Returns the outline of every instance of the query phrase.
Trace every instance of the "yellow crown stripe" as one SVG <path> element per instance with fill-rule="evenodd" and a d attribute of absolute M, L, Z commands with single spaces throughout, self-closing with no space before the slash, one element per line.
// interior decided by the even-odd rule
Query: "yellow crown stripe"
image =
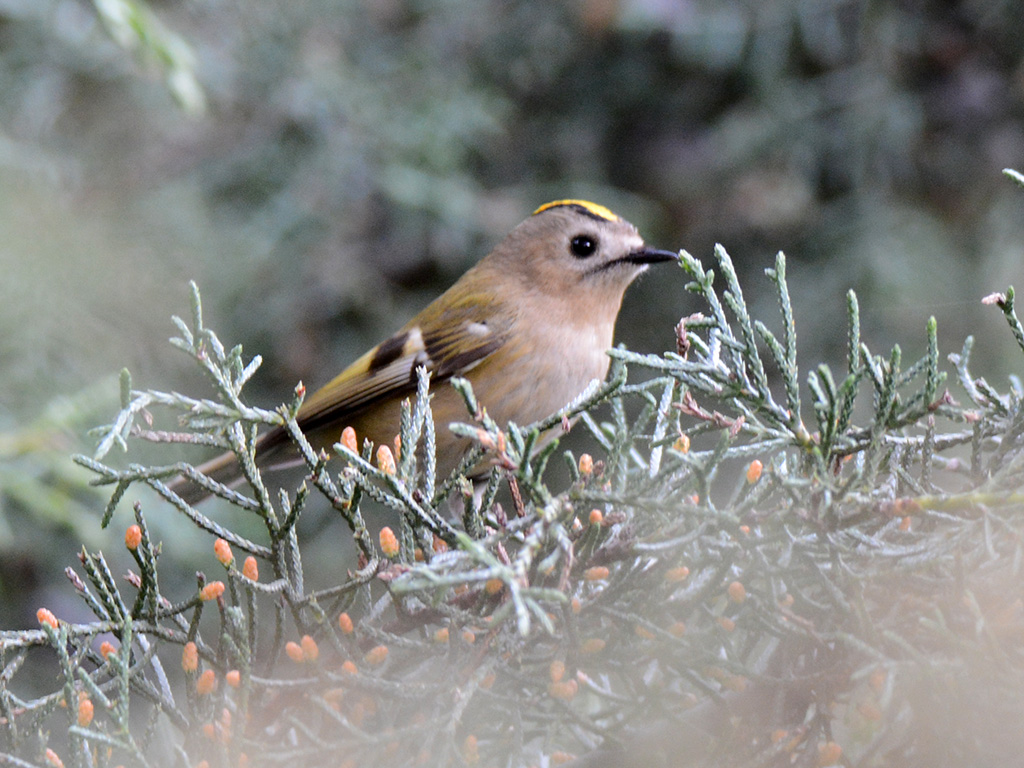
<path fill-rule="evenodd" d="M 533 212 L 534 216 L 544 211 L 561 206 L 576 206 L 584 209 L 592 215 L 596 217 L 610 221 L 618 221 L 619 217 L 607 208 L 589 201 L 574 199 L 566 199 L 549 202 L 543 205 Z"/>

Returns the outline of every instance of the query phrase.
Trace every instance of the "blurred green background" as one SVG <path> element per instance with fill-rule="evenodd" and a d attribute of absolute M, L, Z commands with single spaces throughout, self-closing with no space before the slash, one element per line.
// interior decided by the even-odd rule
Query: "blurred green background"
<path fill-rule="evenodd" d="M 127 365 L 138 387 L 210 392 L 186 358 L 166 344 L 171 314 L 188 312 L 187 280 L 195 279 L 203 292 L 207 321 L 221 336 L 266 360 L 250 392 L 264 406 L 286 399 L 299 378 L 314 388 L 412 315 L 538 205 L 553 198 L 586 196 L 636 222 L 652 246 L 686 249 L 708 262 L 714 242 L 723 242 L 742 271 L 748 299 L 760 316 L 774 317 L 775 298 L 761 272 L 781 249 L 787 253 L 804 370 L 824 359 L 841 366 L 845 352 L 845 291 L 858 291 L 865 340 L 876 350 L 899 340 L 907 356 L 922 351 L 927 317 L 937 316 L 943 352 L 958 351 L 967 333 L 978 335 L 976 370 L 997 377 L 1020 367 L 999 311 L 980 307 L 979 297 L 1019 280 L 1024 246 L 1024 192 L 999 175 L 1002 167 L 1024 167 L 1024 5 L 1016 2 L 757 0 L 727 4 L 710 0 L 267 0 L 149 0 L 0 0 L 0 627 L 29 626 L 36 606 L 70 590 L 52 585 L 83 540 L 116 551 L 128 514 L 104 534 L 95 524 L 105 496 L 88 491 L 68 455 L 93 449 L 84 429 L 110 419 L 117 407 L 116 371 Z M 630 290 L 619 326 L 619 339 L 638 351 L 668 350 L 677 318 L 698 310 L 679 276 L 665 273 Z M 207 562 L 209 542 L 180 527 L 170 535 L 201 544 Z"/>

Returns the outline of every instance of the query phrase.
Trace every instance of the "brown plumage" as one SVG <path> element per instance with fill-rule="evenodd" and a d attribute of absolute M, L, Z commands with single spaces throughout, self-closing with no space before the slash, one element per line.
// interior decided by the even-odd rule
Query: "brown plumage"
<path fill-rule="evenodd" d="M 305 401 L 297 420 L 314 447 L 330 449 L 346 426 L 353 426 L 361 442 L 366 437 L 378 444 L 390 444 L 399 430 L 400 402 L 415 393 L 418 366 L 425 365 L 431 374 L 431 404 L 436 425 L 438 473 L 445 475 L 457 465 L 467 445 L 446 428 L 450 422 L 468 420 L 463 400 L 446 380 L 461 375 L 471 382 L 478 400 L 498 424 L 527 424 L 550 415 L 580 394 L 592 380 L 606 377 L 615 323 L 625 289 L 651 263 L 676 260 L 678 254 L 646 248 L 635 227 L 604 208 L 586 201 L 564 200 L 546 204 L 516 227 L 483 259 L 391 337 L 366 353 Z M 275 428 L 259 438 L 256 463 L 268 468 L 297 457 L 284 428 Z M 229 486 L 241 476 L 235 457 L 227 453 L 199 467 L 199 471 Z M 171 485 L 186 501 L 195 502 L 209 494 L 202 488 L 182 480 Z"/>

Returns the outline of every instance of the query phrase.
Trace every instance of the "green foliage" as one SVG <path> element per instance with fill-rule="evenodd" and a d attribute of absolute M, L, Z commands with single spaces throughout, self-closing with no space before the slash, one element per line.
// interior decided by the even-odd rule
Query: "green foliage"
<path fill-rule="evenodd" d="M 965 304 L 942 321 L 947 335 L 981 327 L 971 298 L 1009 281 L 1017 268 L 1020 221 L 1010 187 L 1001 190 L 989 169 L 1022 156 L 1022 91 L 1016 86 L 1024 31 L 1015 3 L 857 5 L 786 0 L 752 3 L 573 0 L 421 0 L 416 3 L 304 0 L 248 7 L 216 2 L 8 0 L 0 11 L 0 122 L 3 126 L 0 226 L 5 232 L 0 324 L 17 333 L 0 334 L 1 417 L 31 415 L 50 399 L 122 364 L 179 389 L 187 386 L 149 356 L 169 307 L 163 286 L 184 274 L 197 277 L 221 331 L 264 353 L 263 398 L 300 379 L 313 384 L 327 360 L 351 360 L 485 252 L 499 234 L 547 199 L 593 197 L 637 224 L 652 243 L 704 253 L 717 241 L 728 242 L 741 274 L 761 272 L 761 255 L 782 246 L 804 268 L 792 271 L 794 295 L 812 289 L 827 304 L 853 286 L 870 316 L 868 338 L 897 338 L 935 312 L 934 299 Z M 182 69 L 195 79 L 209 106 L 200 120 L 184 115 L 167 90 L 168 77 Z M 643 328 L 660 328 L 669 318 L 654 313 L 668 302 L 653 300 L 626 309 L 644 316 L 624 331 L 632 348 L 656 349 Z M 802 323 L 803 353 L 825 358 L 829 342 L 814 323 Z M 994 366 L 1006 349 L 986 344 L 975 352 Z M 126 326 L 133 329 L 117 351 L 103 341 Z M 653 298 L 660 283 L 637 286 Z M 63 311 L 38 312 L 42 300 Z"/>
<path fill-rule="evenodd" d="M 163 73 L 166 86 L 178 104 L 185 112 L 195 115 L 201 114 L 206 106 L 204 93 L 197 79 L 195 71 L 196 62 L 192 50 L 183 39 L 166 28 L 149 9 L 144 0 L 92 0 L 96 11 L 113 39 L 124 49 L 139 52 L 143 58 L 156 64 Z"/>
<path fill-rule="evenodd" d="M 79 435 L 98 414 L 108 410 L 117 401 L 110 396 L 108 380 L 73 396 L 57 398 L 34 420 L 24 425 L 0 431 L 0 558 L 14 559 L 23 548 L 45 547 L 56 531 L 69 531 L 75 540 L 97 545 L 101 538 L 88 520 L 93 506 L 97 500 L 97 491 L 87 485 L 89 477 L 73 466 L 68 459 L 69 449 L 79 443 Z M 3 572 L 0 568 L 0 592 L 5 592 Z M 23 525 L 25 521 L 32 521 L 32 526 Z"/>
<path fill-rule="evenodd" d="M 274 412 L 251 407 L 243 389 L 259 365 L 205 327 L 197 290 L 189 323 L 178 319 L 175 346 L 192 356 L 214 384 L 214 399 L 136 389 L 122 376 L 122 411 L 101 433 L 98 457 L 76 459 L 113 491 L 104 521 L 110 522 L 138 483 L 149 486 L 190 522 L 217 539 L 218 581 L 200 572 L 194 593 L 167 593 L 159 557 L 175 543 L 153 541 L 139 500 L 128 546 L 136 566 L 119 585 L 102 553 L 84 550 L 68 577 L 96 620 L 0 633 L 0 756 L 15 764 L 39 764 L 50 747 L 69 765 L 233 765 L 338 764 L 524 765 L 578 753 L 582 764 L 784 765 L 829 760 L 838 748 L 850 765 L 995 765 L 1019 746 L 1019 736 L 994 726 L 1022 713 L 1018 568 L 1024 532 L 1022 391 L 1016 379 L 1006 393 L 970 373 L 971 338 L 951 360 L 968 402 L 961 406 L 945 388 L 935 321 L 928 322 L 925 356 L 905 367 L 899 346 L 880 356 L 862 342 L 857 298 L 847 297 L 848 359 L 844 374 L 819 364 L 801 382 L 784 256 L 766 272 L 779 297 L 778 332 L 751 315 L 730 259 L 719 247 L 716 274 L 685 253 L 681 263 L 707 310 L 679 322 L 676 350 L 655 356 L 615 349 L 612 375 L 543 423 L 499 429 L 479 407 L 467 382 L 455 382 L 467 402 L 467 422 L 451 427 L 477 443 L 463 469 L 487 456 L 496 470 L 477 494 L 463 479 L 436 477 L 427 375 L 401 418 L 401 454 L 393 470 L 339 444 L 334 461 L 313 452 L 293 420 L 304 391 Z M 245 469 L 246 489 L 234 490 L 202 478 L 190 464 L 112 466 L 103 457 L 115 446 L 131 451 L 135 439 L 217 445 L 235 452 Z M 355 547 L 332 585 L 313 589 L 297 525 L 317 495 L 344 521 Z M 274 492 L 252 458 L 258 427 L 286 424 L 306 463 L 308 479 L 290 493 Z M 259 525 L 246 535 L 182 501 L 164 482 L 183 472 Z M 564 453 L 570 480 L 554 488 L 549 462 L 561 449 L 540 437 L 577 416 L 600 448 L 597 459 Z M 18 692 L 22 671 L 47 655 L 55 653 L 59 686 L 45 696 Z M 1019 343 L 1023 340 L 1011 290 L 985 300 L 1000 307 Z M 153 413 L 164 408 L 182 420 L 174 433 L 151 428 Z M 381 505 L 398 514 L 398 536 L 377 533 Z M 178 671 L 185 643 L 194 643 L 199 663 Z M 95 719 L 79 721 L 75 704 L 88 697 Z M 105 656 L 95 645 L 102 637 L 118 640 Z"/>
<path fill-rule="evenodd" d="M 294 2 L 266 6 L 97 0 L 94 8 L 62 0 L 11 0 L 3 9 L 0 93 L 5 168 L 0 334 L 4 432 L 0 437 L 4 599 L 29 593 L 7 576 L 16 557 L 53 558 L 52 522 L 87 542 L 78 588 L 98 622 L 61 624 L 56 634 L 6 632 L 0 640 L 4 760 L 39 764 L 49 742 L 72 764 L 143 760 L 187 764 L 213 743 L 194 735 L 218 710 L 177 675 L 177 646 L 194 636 L 209 669 L 253 662 L 237 694 L 222 684 L 214 698 L 236 715 L 266 700 L 244 735 L 249 756 L 305 761 L 339 743 L 366 763 L 385 763 L 389 739 L 467 755 L 471 732 L 483 756 L 531 759 L 556 749 L 672 748 L 671 731 L 648 726 L 699 701 L 686 723 L 720 743 L 724 718 L 763 705 L 749 732 L 754 753 L 774 724 L 790 733 L 775 749 L 814 753 L 814 740 L 835 737 L 858 765 L 1004 764 L 1021 750 L 1004 723 L 1019 721 L 1019 384 L 1005 392 L 971 373 L 971 356 L 1020 368 L 995 332 L 953 357 L 959 404 L 945 394 L 934 322 L 904 348 L 926 350 L 909 368 L 900 349 L 867 351 L 891 308 L 908 311 L 985 292 L 1019 269 L 1017 201 L 993 188 L 988 167 L 1021 155 L 1020 17 L 1016 4 L 813 4 L 798 0 L 727 7 L 715 2 Z M 724 257 L 725 294 L 688 261 L 708 317 L 686 319 L 675 356 L 619 355 L 613 382 L 579 404 L 607 398 L 606 410 L 579 417 L 601 447 L 596 469 L 562 486 L 547 465 L 561 463 L 555 446 L 526 462 L 538 431 L 467 424 L 504 467 L 454 522 L 441 500 L 464 487 L 430 472 L 430 422 L 421 398 L 409 408 L 406 451 L 394 477 L 355 457 L 342 473 L 311 458 L 309 490 L 281 499 L 251 470 L 252 493 L 231 496 L 244 522 L 176 505 L 183 523 L 262 558 L 269 594 L 229 571 L 223 609 L 204 611 L 168 566 L 181 537 L 145 534 L 134 577 L 118 585 L 82 505 L 90 503 L 64 465 L 63 431 L 25 411 L 125 360 L 169 391 L 126 394 L 108 445 L 131 445 L 137 467 L 90 466 L 153 517 L 172 514 L 143 494 L 187 465 L 155 466 L 130 438 L 179 440 L 145 421 L 165 408 L 191 416 L 189 440 L 249 453 L 254 425 L 285 422 L 288 413 L 254 409 L 238 389 L 253 369 L 194 320 L 180 331 L 185 347 L 211 352 L 217 397 L 184 397 L 146 366 L 166 281 L 205 268 L 206 296 L 274 362 L 277 382 L 307 378 L 374 341 L 335 329 L 390 324 L 416 304 L 426 276 L 444 280 L 533 205 L 568 193 L 595 196 L 632 218 L 636 208 L 666 211 L 657 243 L 730 241 L 738 270 L 755 270 L 764 241 L 828 266 L 790 265 L 789 285 L 842 316 L 842 291 L 857 286 L 846 306 L 848 345 L 834 345 L 827 309 L 801 325 L 802 379 L 784 262 L 773 270 L 782 313 L 759 325 Z M 319 487 L 353 536 L 353 548 L 330 561 L 351 577 L 334 579 L 297 532 Z M 325 671 L 387 642 L 390 661 L 340 682 L 288 666 L 279 648 L 308 630 L 320 643 Z M 116 706 L 82 731 L 57 704 L 94 681 Z M 383 559 L 375 539 L 380 504 L 399 513 L 399 559 Z M 584 673 L 571 704 L 549 694 L 551 659 Z M 337 635 L 331 615 L 346 606 L 360 619 L 355 637 Z M 104 661 L 88 642 L 114 628 L 121 651 Z M 184 120 L 166 93 L 185 104 L 211 103 L 202 120 Z M 61 679 L 57 696 L 42 696 L 34 668 Z M 1011 293 L 994 298 L 1021 339 Z M 450 629 L 447 645 L 428 644 L 436 627 Z M 460 638 L 460 627 L 479 629 L 472 647 Z M 967 304 L 943 328 L 971 318 Z M 417 543 L 430 562 L 412 565 Z M 432 555 L 435 532 L 449 551 Z"/>

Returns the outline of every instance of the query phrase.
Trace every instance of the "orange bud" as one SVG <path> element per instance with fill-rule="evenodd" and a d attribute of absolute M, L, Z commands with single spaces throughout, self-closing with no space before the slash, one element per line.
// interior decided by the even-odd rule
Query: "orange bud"
<path fill-rule="evenodd" d="M 315 640 L 309 635 L 304 635 L 300 641 L 300 645 L 306 660 L 309 661 L 313 661 L 317 659 L 319 655 L 319 649 Z"/>
<path fill-rule="evenodd" d="M 36 615 L 37 620 L 40 625 L 46 624 L 54 629 L 58 629 L 58 621 L 53 613 L 48 608 L 38 608 Z"/>
<path fill-rule="evenodd" d="M 200 695 L 206 695 L 211 693 L 217 689 L 217 682 L 216 675 L 213 669 L 206 669 L 201 673 L 196 682 L 196 692 Z"/>
<path fill-rule="evenodd" d="M 868 681 L 870 686 L 875 692 L 880 694 L 884 690 L 887 678 L 887 674 L 885 670 L 881 668 L 876 668 L 871 674 Z"/>
<path fill-rule="evenodd" d="M 338 618 L 339 629 L 345 634 L 352 634 L 354 631 L 354 625 L 351 618 L 347 612 L 342 612 Z"/>
<path fill-rule="evenodd" d="M 449 642 L 449 635 L 450 637 L 449 628 L 443 627 L 436 630 L 433 637 L 435 643 L 441 644 Z"/>
<path fill-rule="evenodd" d="M 492 687 L 496 679 L 496 675 L 493 671 L 490 672 L 481 679 L 479 684 L 482 689 L 488 690 Z"/>
<path fill-rule="evenodd" d="M 610 573 L 609 569 L 604 566 L 595 566 L 585 570 L 584 577 L 587 581 L 595 581 L 607 579 Z"/>
<path fill-rule="evenodd" d="M 94 706 L 90 699 L 84 698 L 78 702 L 77 720 L 79 727 L 86 727 L 93 721 L 94 713 Z"/>
<path fill-rule="evenodd" d="M 393 440 L 394 450 L 394 454 L 396 461 L 401 460 L 401 435 L 396 435 Z"/>
<path fill-rule="evenodd" d="M 842 754 L 842 749 L 835 741 L 829 741 L 819 744 L 817 765 L 821 767 L 834 765 L 838 763 Z"/>
<path fill-rule="evenodd" d="M 483 448 L 488 451 L 493 451 L 496 446 L 495 442 L 490 433 L 483 429 L 476 429 L 476 440 L 481 446 Z"/>
<path fill-rule="evenodd" d="M 689 576 L 690 572 L 689 568 L 685 566 L 678 566 L 680 567 L 673 568 L 666 572 L 664 578 L 668 583 L 675 583 L 683 581 Z"/>
<path fill-rule="evenodd" d="M 441 554 L 448 551 L 448 545 L 446 541 L 440 537 L 435 534 L 433 540 L 433 549 L 435 553 Z"/>
<path fill-rule="evenodd" d="M 57 768 L 63 768 L 64 765 L 60 757 L 51 748 L 46 748 L 45 755 L 46 759 L 49 763 Z"/>
<path fill-rule="evenodd" d="M 391 558 L 397 556 L 400 550 L 399 542 L 396 536 L 390 527 L 386 526 L 380 530 L 379 539 L 381 549 L 385 556 Z"/>
<path fill-rule="evenodd" d="M 184 671 L 188 673 L 195 672 L 198 668 L 198 650 L 195 642 L 189 641 L 184 645 L 182 653 L 182 660 L 181 664 Z"/>
<path fill-rule="evenodd" d="M 574 678 L 570 680 L 550 683 L 548 689 L 549 695 L 553 698 L 565 701 L 571 701 L 575 696 L 578 691 L 578 683 Z"/>
<path fill-rule="evenodd" d="M 549 667 L 549 675 L 552 682 L 557 683 L 563 679 L 565 671 L 565 665 L 563 661 L 557 659 L 552 661 Z"/>
<path fill-rule="evenodd" d="M 579 457 L 578 467 L 580 474 L 586 477 L 593 473 L 594 465 L 593 459 L 590 454 L 584 453 Z"/>
<path fill-rule="evenodd" d="M 134 552 L 140 544 L 142 539 L 142 532 L 140 526 L 135 523 L 127 528 L 125 535 L 125 544 L 128 549 Z"/>
<path fill-rule="evenodd" d="M 677 438 L 672 447 L 676 451 L 686 454 L 690 448 L 690 439 L 687 435 L 683 434 Z"/>
<path fill-rule="evenodd" d="M 116 649 L 114 645 L 108 641 L 103 641 L 100 646 L 100 652 L 101 656 L 105 659 L 112 653 L 116 653 Z"/>
<path fill-rule="evenodd" d="M 200 599 L 205 602 L 217 599 L 224 593 L 225 587 L 224 583 L 220 581 L 215 581 L 207 584 L 200 590 Z"/>
<path fill-rule="evenodd" d="M 752 484 L 756 483 L 762 474 L 763 466 L 762 461 L 755 459 L 750 464 L 746 472 L 746 480 L 748 484 Z"/>
<path fill-rule="evenodd" d="M 574 754 L 562 751 L 556 751 L 550 754 L 550 763 L 553 765 L 562 765 L 573 761 L 576 757 Z"/>
<path fill-rule="evenodd" d="M 393 454 L 391 448 L 385 445 L 380 445 L 377 450 L 377 461 L 379 469 L 385 474 L 392 475 L 396 474 L 396 468 L 395 459 Z"/>
<path fill-rule="evenodd" d="M 479 761 L 479 752 L 477 739 L 474 735 L 470 734 L 466 738 L 463 744 L 463 757 L 467 763 L 475 763 Z"/>
<path fill-rule="evenodd" d="M 732 619 L 723 616 L 718 618 L 718 622 L 723 629 L 727 632 L 731 632 L 735 630 L 736 624 Z"/>
<path fill-rule="evenodd" d="M 581 612 L 582 608 L 582 604 L 578 597 L 573 597 L 570 604 L 572 612 L 577 615 Z"/>
<path fill-rule="evenodd" d="M 343 429 L 340 442 L 346 448 L 353 453 L 358 454 L 358 444 L 356 432 L 351 426 L 348 426 Z"/>
<path fill-rule="evenodd" d="M 345 689 L 340 687 L 327 689 L 322 696 L 323 700 L 333 709 L 337 711 L 341 702 L 345 696 Z"/>
<path fill-rule="evenodd" d="M 475 643 L 476 636 L 475 636 L 474 632 L 468 629 L 462 630 L 461 636 L 462 640 L 467 644 L 471 644 Z"/>
<path fill-rule="evenodd" d="M 748 679 L 740 675 L 732 675 L 723 680 L 723 687 L 727 690 L 739 693 L 744 691 L 748 684 Z"/>
<path fill-rule="evenodd" d="M 293 641 L 288 641 L 285 646 L 286 653 L 293 662 L 300 663 L 305 660 L 305 654 L 302 647 L 297 643 Z"/>
<path fill-rule="evenodd" d="M 491 578 L 485 584 L 485 592 L 490 595 L 495 595 L 502 591 L 504 587 L 504 582 L 498 578 Z"/>
<path fill-rule="evenodd" d="M 874 722 L 880 722 L 883 718 L 884 714 L 880 708 L 876 703 L 869 701 L 865 701 L 857 704 L 857 711 L 867 720 Z"/>
<path fill-rule="evenodd" d="M 683 636 L 686 631 L 686 627 L 685 623 L 681 621 L 677 621 L 670 626 L 668 631 L 675 637 L 679 638 Z"/>
<path fill-rule="evenodd" d="M 387 658 L 389 651 L 388 647 L 385 645 L 378 645 L 366 653 L 364 657 L 365 661 L 372 666 L 377 666 L 383 663 Z"/>
<path fill-rule="evenodd" d="M 591 525 L 600 525 L 603 521 L 603 514 L 600 510 L 595 508 L 590 511 L 588 519 Z"/>
<path fill-rule="evenodd" d="M 593 654 L 602 652 L 606 645 L 606 640 L 599 638 L 589 638 L 582 643 L 580 649 L 583 654 Z"/>
<path fill-rule="evenodd" d="M 244 576 L 252 581 L 258 581 L 259 577 L 258 564 L 256 558 L 250 555 L 246 559 L 243 564 L 242 572 Z"/>
<path fill-rule="evenodd" d="M 649 640 L 653 640 L 655 636 L 653 632 L 647 628 L 639 624 L 634 627 L 634 631 L 637 636 L 643 639 Z"/>
<path fill-rule="evenodd" d="M 747 597 L 744 585 L 739 581 L 733 581 L 728 585 L 727 592 L 730 600 L 738 604 L 743 603 Z"/>
<path fill-rule="evenodd" d="M 240 670 L 235 669 L 227 672 L 225 676 L 225 680 L 230 687 L 237 688 L 240 686 L 241 678 Z"/>
<path fill-rule="evenodd" d="M 230 566 L 234 559 L 229 543 L 224 538 L 219 538 L 215 541 L 214 548 L 215 556 L 222 565 L 226 567 Z"/>
<path fill-rule="evenodd" d="M 358 674 L 358 669 L 354 663 L 350 660 L 346 660 L 341 666 L 342 671 L 348 674 L 353 675 Z"/>

